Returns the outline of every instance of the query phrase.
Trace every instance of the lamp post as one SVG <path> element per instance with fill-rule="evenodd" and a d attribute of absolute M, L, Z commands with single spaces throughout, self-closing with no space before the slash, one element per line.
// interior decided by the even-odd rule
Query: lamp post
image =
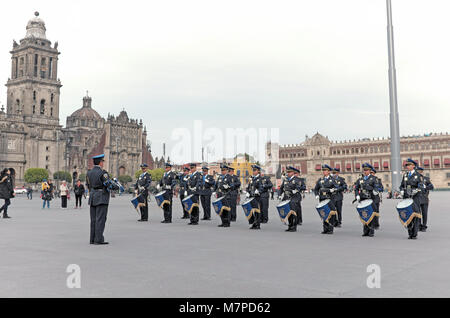
<path fill-rule="evenodd" d="M 389 77 L 389 86 L 390 108 L 390 119 L 391 165 L 392 191 L 400 190 L 399 189 L 401 178 L 401 167 L 400 146 L 399 123 L 399 118 L 397 100 L 397 91 L 394 47 L 391 0 L 386 0 L 387 12 L 387 31 L 388 53 L 389 69 L 388 73 Z"/>

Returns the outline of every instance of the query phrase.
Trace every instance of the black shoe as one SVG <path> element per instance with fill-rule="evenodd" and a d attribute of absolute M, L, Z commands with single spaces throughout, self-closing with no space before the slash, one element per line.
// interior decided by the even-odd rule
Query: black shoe
<path fill-rule="evenodd" d="M 374 237 L 374 235 L 375 234 L 371 233 L 367 235 L 370 237 Z"/>
<path fill-rule="evenodd" d="M 223 227 L 230 227 L 230 224 L 224 224 Z"/>
<path fill-rule="evenodd" d="M 224 224 L 220 224 L 220 225 L 217 226 L 219 227 L 224 227 Z"/>
<path fill-rule="evenodd" d="M 187 224 L 189 225 L 198 225 L 198 222 L 191 222 L 189 223 Z"/>
<path fill-rule="evenodd" d="M 299 226 L 302 226 L 302 222 L 300 222 L 296 224 Z"/>
<path fill-rule="evenodd" d="M 289 228 L 285 231 L 288 232 L 296 232 L 297 231 L 296 228 Z"/>
<path fill-rule="evenodd" d="M 337 224 L 335 227 L 337 228 L 341 228 L 342 227 L 341 224 Z"/>
<path fill-rule="evenodd" d="M 161 223 L 168 224 L 168 223 L 172 223 L 172 222 L 168 220 L 163 220 L 165 221 L 161 221 Z"/>
<path fill-rule="evenodd" d="M 376 226 L 375 225 L 374 230 L 379 230 L 380 228 L 380 226 Z"/>
<path fill-rule="evenodd" d="M 322 231 L 321 234 L 328 234 L 328 232 L 326 231 Z"/>
<path fill-rule="evenodd" d="M 147 222 L 149 220 L 145 220 L 142 219 L 138 220 L 138 222 Z"/>
<path fill-rule="evenodd" d="M 11 217 L 7 215 L 5 216 L 4 214 L 3 218 L 6 219 L 11 218 Z"/>
<path fill-rule="evenodd" d="M 235 217 L 234 219 L 231 219 L 231 222 L 236 222 L 236 221 Z"/>
<path fill-rule="evenodd" d="M 367 233 L 365 233 L 361 235 L 364 236 L 362 237 L 369 236 L 369 234 Z"/>
<path fill-rule="evenodd" d="M 208 220 L 208 221 L 212 219 L 210 218 L 203 218 L 200 220 L 204 220 L 204 221 Z"/>
<path fill-rule="evenodd" d="M 95 242 L 92 244 L 97 245 L 106 245 L 110 243 L 108 242 L 104 241 L 106 242 L 99 242 L 97 243 Z"/>

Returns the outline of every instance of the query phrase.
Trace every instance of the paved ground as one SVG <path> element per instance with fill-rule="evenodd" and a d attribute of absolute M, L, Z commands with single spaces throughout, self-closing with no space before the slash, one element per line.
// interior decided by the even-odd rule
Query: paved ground
<path fill-rule="evenodd" d="M 382 205 L 381 229 L 374 238 L 361 237 L 362 227 L 350 197 L 345 198 L 343 229 L 336 229 L 334 236 L 321 235 L 321 223 L 314 209 L 315 200 L 309 195 L 304 202 L 304 225 L 295 233 L 286 233 L 276 213 L 275 201 L 271 201 L 270 222 L 260 231 L 250 231 L 240 208 L 237 222 L 227 229 L 217 227 L 218 217 L 194 227 L 188 226 L 184 220 L 179 219 L 181 212 L 179 201 L 175 200 L 174 224 L 161 224 L 162 212 L 152 201 L 149 223 L 136 222 L 137 214 L 131 207 L 129 196 L 112 199 L 105 236 L 111 245 L 105 246 L 89 245 L 89 214 L 86 206 L 81 210 L 61 210 L 57 199 L 50 210 L 41 210 L 42 201 L 38 198 L 29 201 L 24 198 L 15 198 L 9 212 L 13 219 L 0 219 L 0 297 L 285 297 L 450 297 L 450 229 L 449 192 L 436 192 L 431 194 L 429 229 L 428 233 L 420 233 L 418 241 L 408 240 L 406 231 L 401 225 L 394 207 L 398 201 L 385 200 Z M 81 266 L 81 289 L 66 288 L 66 268 L 70 263 Z M 381 289 L 369 289 L 366 284 L 367 268 L 371 264 L 378 264 L 381 269 Z M 71 199 L 69 207 L 75 203 Z"/>

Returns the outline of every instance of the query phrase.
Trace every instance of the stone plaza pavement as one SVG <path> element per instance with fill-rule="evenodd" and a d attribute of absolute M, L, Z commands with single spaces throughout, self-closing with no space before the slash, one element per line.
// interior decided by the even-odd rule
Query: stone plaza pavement
<path fill-rule="evenodd" d="M 31 202 L 24 197 L 13 198 L 10 208 L 11 219 L 0 219 L 0 297 L 450 297 L 450 192 L 435 192 L 430 194 L 429 232 L 419 234 L 419 240 L 407 240 L 407 232 L 400 224 L 395 207 L 398 200 L 384 200 L 381 209 L 381 227 L 374 238 L 361 237 L 362 228 L 350 195 L 345 197 L 343 227 L 335 230 L 335 235 L 321 235 L 321 222 L 314 208 L 317 201 L 309 194 L 303 202 L 304 224 L 294 233 L 283 232 L 287 228 L 280 221 L 275 206 L 277 201 L 270 201 L 270 221 L 259 231 L 251 231 L 240 207 L 238 207 L 238 221 L 229 228 L 218 228 L 219 217 L 213 212 L 212 221 L 203 221 L 197 226 L 188 226 L 186 220 L 181 220 L 181 207 L 178 198 L 174 199 L 174 216 L 172 224 L 161 224 L 162 210 L 156 207 L 153 197 L 150 208 L 150 221 L 146 223 L 136 222 L 138 215 L 131 205 L 129 195 L 112 198 L 105 235 L 110 244 L 105 246 L 89 245 L 89 210 L 84 200 L 82 210 L 73 210 L 74 200 L 69 201 L 69 209 L 61 210 L 59 199 L 53 200 L 51 210 L 42 210 L 42 202 L 37 195 Z M 66 271 L 68 264 L 78 264 L 81 269 L 81 289 L 69 289 L 65 283 L 69 275 Z M 381 288 L 368 288 L 366 281 L 369 274 L 366 268 L 371 264 L 379 264 L 381 272 Z"/>

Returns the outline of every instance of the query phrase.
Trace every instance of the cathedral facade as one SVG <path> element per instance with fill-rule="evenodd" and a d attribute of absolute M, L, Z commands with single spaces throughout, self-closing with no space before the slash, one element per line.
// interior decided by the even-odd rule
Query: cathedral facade
<path fill-rule="evenodd" d="M 61 80 L 57 77 L 59 52 L 57 42 L 53 45 L 46 37 L 45 24 L 37 12 L 27 25 L 25 37 L 18 43 L 14 40 L 11 52 L 11 76 L 7 81 L 7 106 L 0 109 L 0 167 L 6 167 L 15 169 L 17 182 L 22 182 L 26 168 L 46 168 L 51 176 L 57 171 L 75 172 L 79 175 L 86 172 L 92 164 L 89 158 L 95 154 L 105 153 L 106 167 L 113 175 L 127 174 L 133 176 L 142 161 L 153 167 L 153 161 L 147 141 L 147 132 L 141 121 L 130 119 L 124 109 L 117 117 L 109 114 L 106 120 L 92 108 L 92 98 L 87 95 L 83 98 L 83 106 L 66 119 L 66 127 L 61 126 L 59 117 Z"/>

